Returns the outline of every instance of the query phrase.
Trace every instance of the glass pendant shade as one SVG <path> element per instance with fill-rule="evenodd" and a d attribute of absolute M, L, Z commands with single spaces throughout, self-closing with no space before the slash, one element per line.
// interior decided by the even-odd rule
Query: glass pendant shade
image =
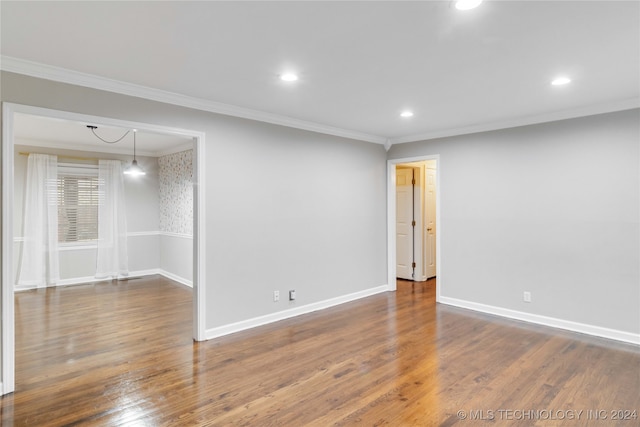
<path fill-rule="evenodd" d="M 128 175 L 137 176 L 146 175 L 146 172 L 138 165 L 137 160 L 134 159 L 131 164 L 131 165 L 127 166 L 124 171 L 124 174 Z"/>
<path fill-rule="evenodd" d="M 127 166 L 124 171 L 123 173 L 127 175 L 136 176 L 146 175 L 146 173 L 138 164 L 136 158 L 136 136 L 137 130 L 135 129 L 133 130 L 134 134 L 134 157 L 132 161 L 131 165 Z"/>

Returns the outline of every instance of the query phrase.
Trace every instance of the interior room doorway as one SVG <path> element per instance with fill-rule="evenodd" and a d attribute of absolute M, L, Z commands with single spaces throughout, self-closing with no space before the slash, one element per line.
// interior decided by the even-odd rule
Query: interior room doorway
<path fill-rule="evenodd" d="M 436 262 L 436 179 L 437 167 L 435 159 L 418 162 L 406 163 L 396 165 L 396 271 L 397 278 L 415 281 L 425 281 L 436 276 L 437 269 Z"/>
<path fill-rule="evenodd" d="M 437 301 L 442 287 L 441 274 L 439 235 L 440 225 L 439 155 L 412 158 L 388 160 L 388 282 L 391 290 L 395 290 L 397 279 L 416 281 L 424 281 L 438 276 Z"/>
<path fill-rule="evenodd" d="M 91 123 L 100 126 L 142 130 L 169 135 L 180 135 L 191 140 L 194 152 L 193 161 L 193 178 L 194 182 L 193 209 L 193 338 L 199 341 L 205 339 L 205 313 L 204 309 L 205 293 L 205 269 L 204 256 L 205 242 L 200 236 L 205 236 L 205 202 L 204 133 L 195 131 L 88 115 L 3 102 L 2 189 L 2 347 L 1 394 L 7 394 L 15 390 L 15 334 L 14 303 L 14 219 L 13 215 L 14 195 L 14 124 L 16 115 L 21 114 L 65 121 Z"/>

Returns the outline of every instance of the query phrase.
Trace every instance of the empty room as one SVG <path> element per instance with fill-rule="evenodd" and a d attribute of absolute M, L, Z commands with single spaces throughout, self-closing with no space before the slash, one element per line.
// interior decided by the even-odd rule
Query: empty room
<path fill-rule="evenodd" d="M 562 426 L 639 425 L 640 397 L 640 1 L 506 1 L 1 1 L 0 6 L 0 100 L 2 104 L 2 224 L 0 416 L 2 426 L 317 426 L 340 425 L 445 426 L 517 425 Z"/>

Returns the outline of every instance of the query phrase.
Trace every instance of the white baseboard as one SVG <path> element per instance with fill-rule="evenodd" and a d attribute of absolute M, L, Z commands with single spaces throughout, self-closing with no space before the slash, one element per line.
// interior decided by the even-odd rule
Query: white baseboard
<path fill-rule="evenodd" d="M 640 334 L 637 334 L 591 325 L 529 313 L 493 306 L 447 297 L 441 296 L 439 302 L 445 304 L 489 314 L 527 322 L 571 331 L 633 344 L 640 345 Z"/>
<path fill-rule="evenodd" d="M 153 275 L 161 275 L 190 288 L 193 287 L 192 281 L 158 268 L 156 269 L 151 269 L 135 271 L 130 272 L 128 276 L 119 278 L 119 279 L 123 279 L 148 276 Z M 113 280 L 110 278 L 106 278 L 98 279 L 92 276 L 85 277 L 81 277 L 62 279 L 57 282 L 55 286 L 64 286 L 81 285 L 90 283 L 108 281 Z M 36 289 L 36 287 L 22 287 L 14 289 L 16 292 Z"/>
<path fill-rule="evenodd" d="M 91 282 L 95 282 L 110 281 L 112 278 L 107 278 L 97 279 L 91 275 L 87 277 L 82 277 L 66 279 L 62 279 L 57 282 L 55 286 L 64 286 L 77 285 L 86 284 Z"/>
<path fill-rule="evenodd" d="M 161 274 L 161 270 L 159 268 L 155 268 L 153 269 L 142 270 L 136 271 L 132 271 L 130 272 L 128 277 L 131 278 L 148 276 Z"/>
<path fill-rule="evenodd" d="M 111 280 L 110 278 L 97 279 L 91 275 L 86 277 L 81 277 L 65 279 L 61 279 L 57 281 L 54 285 L 46 286 L 49 287 L 68 286 L 77 285 L 81 285 L 90 283 L 95 282 L 99 282 Z M 14 292 L 27 291 L 37 289 L 39 288 L 36 286 L 31 286 L 29 287 L 14 287 Z M 43 287 L 39 289 L 44 289 L 47 287 Z"/>
<path fill-rule="evenodd" d="M 169 272 L 160 268 L 156 268 L 158 269 L 153 269 L 131 272 L 129 276 L 132 277 L 136 277 L 154 275 L 160 275 L 176 282 L 189 288 L 193 288 L 193 284 L 192 281 L 184 278 L 175 274 Z"/>
<path fill-rule="evenodd" d="M 388 284 L 380 286 L 314 303 L 305 305 L 250 319 L 205 330 L 205 339 L 207 340 L 245 330 L 286 319 L 324 309 L 384 292 L 389 290 Z"/>
<path fill-rule="evenodd" d="M 104 278 L 98 279 L 92 276 L 88 276 L 86 277 L 80 277 L 76 278 L 62 279 L 57 282 L 56 286 L 80 285 L 95 282 L 111 281 L 111 278 Z M 151 269 L 147 270 L 143 270 L 130 272 L 128 276 L 122 277 L 117 278 L 119 279 L 124 279 L 152 275 L 156 274 L 160 274 L 159 269 Z"/>
<path fill-rule="evenodd" d="M 180 284 L 190 288 L 192 289 L 193 288 L 193 284 L 191 280 L 186 279 L 174 274 L 161 269 L 159 269 L 158 274 L 159 274 Z"/>

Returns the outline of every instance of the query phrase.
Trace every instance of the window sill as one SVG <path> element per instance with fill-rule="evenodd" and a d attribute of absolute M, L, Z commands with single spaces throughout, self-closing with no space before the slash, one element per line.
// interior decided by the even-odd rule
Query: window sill
<path fill-rule="evenodd" d="M 60 251 L 67 251 L 82 250 L 97 249 L 97 243 L 94 243 L 85 242 L 81 243 L 67 243 L 59 244 L 58 249 Z"/>

